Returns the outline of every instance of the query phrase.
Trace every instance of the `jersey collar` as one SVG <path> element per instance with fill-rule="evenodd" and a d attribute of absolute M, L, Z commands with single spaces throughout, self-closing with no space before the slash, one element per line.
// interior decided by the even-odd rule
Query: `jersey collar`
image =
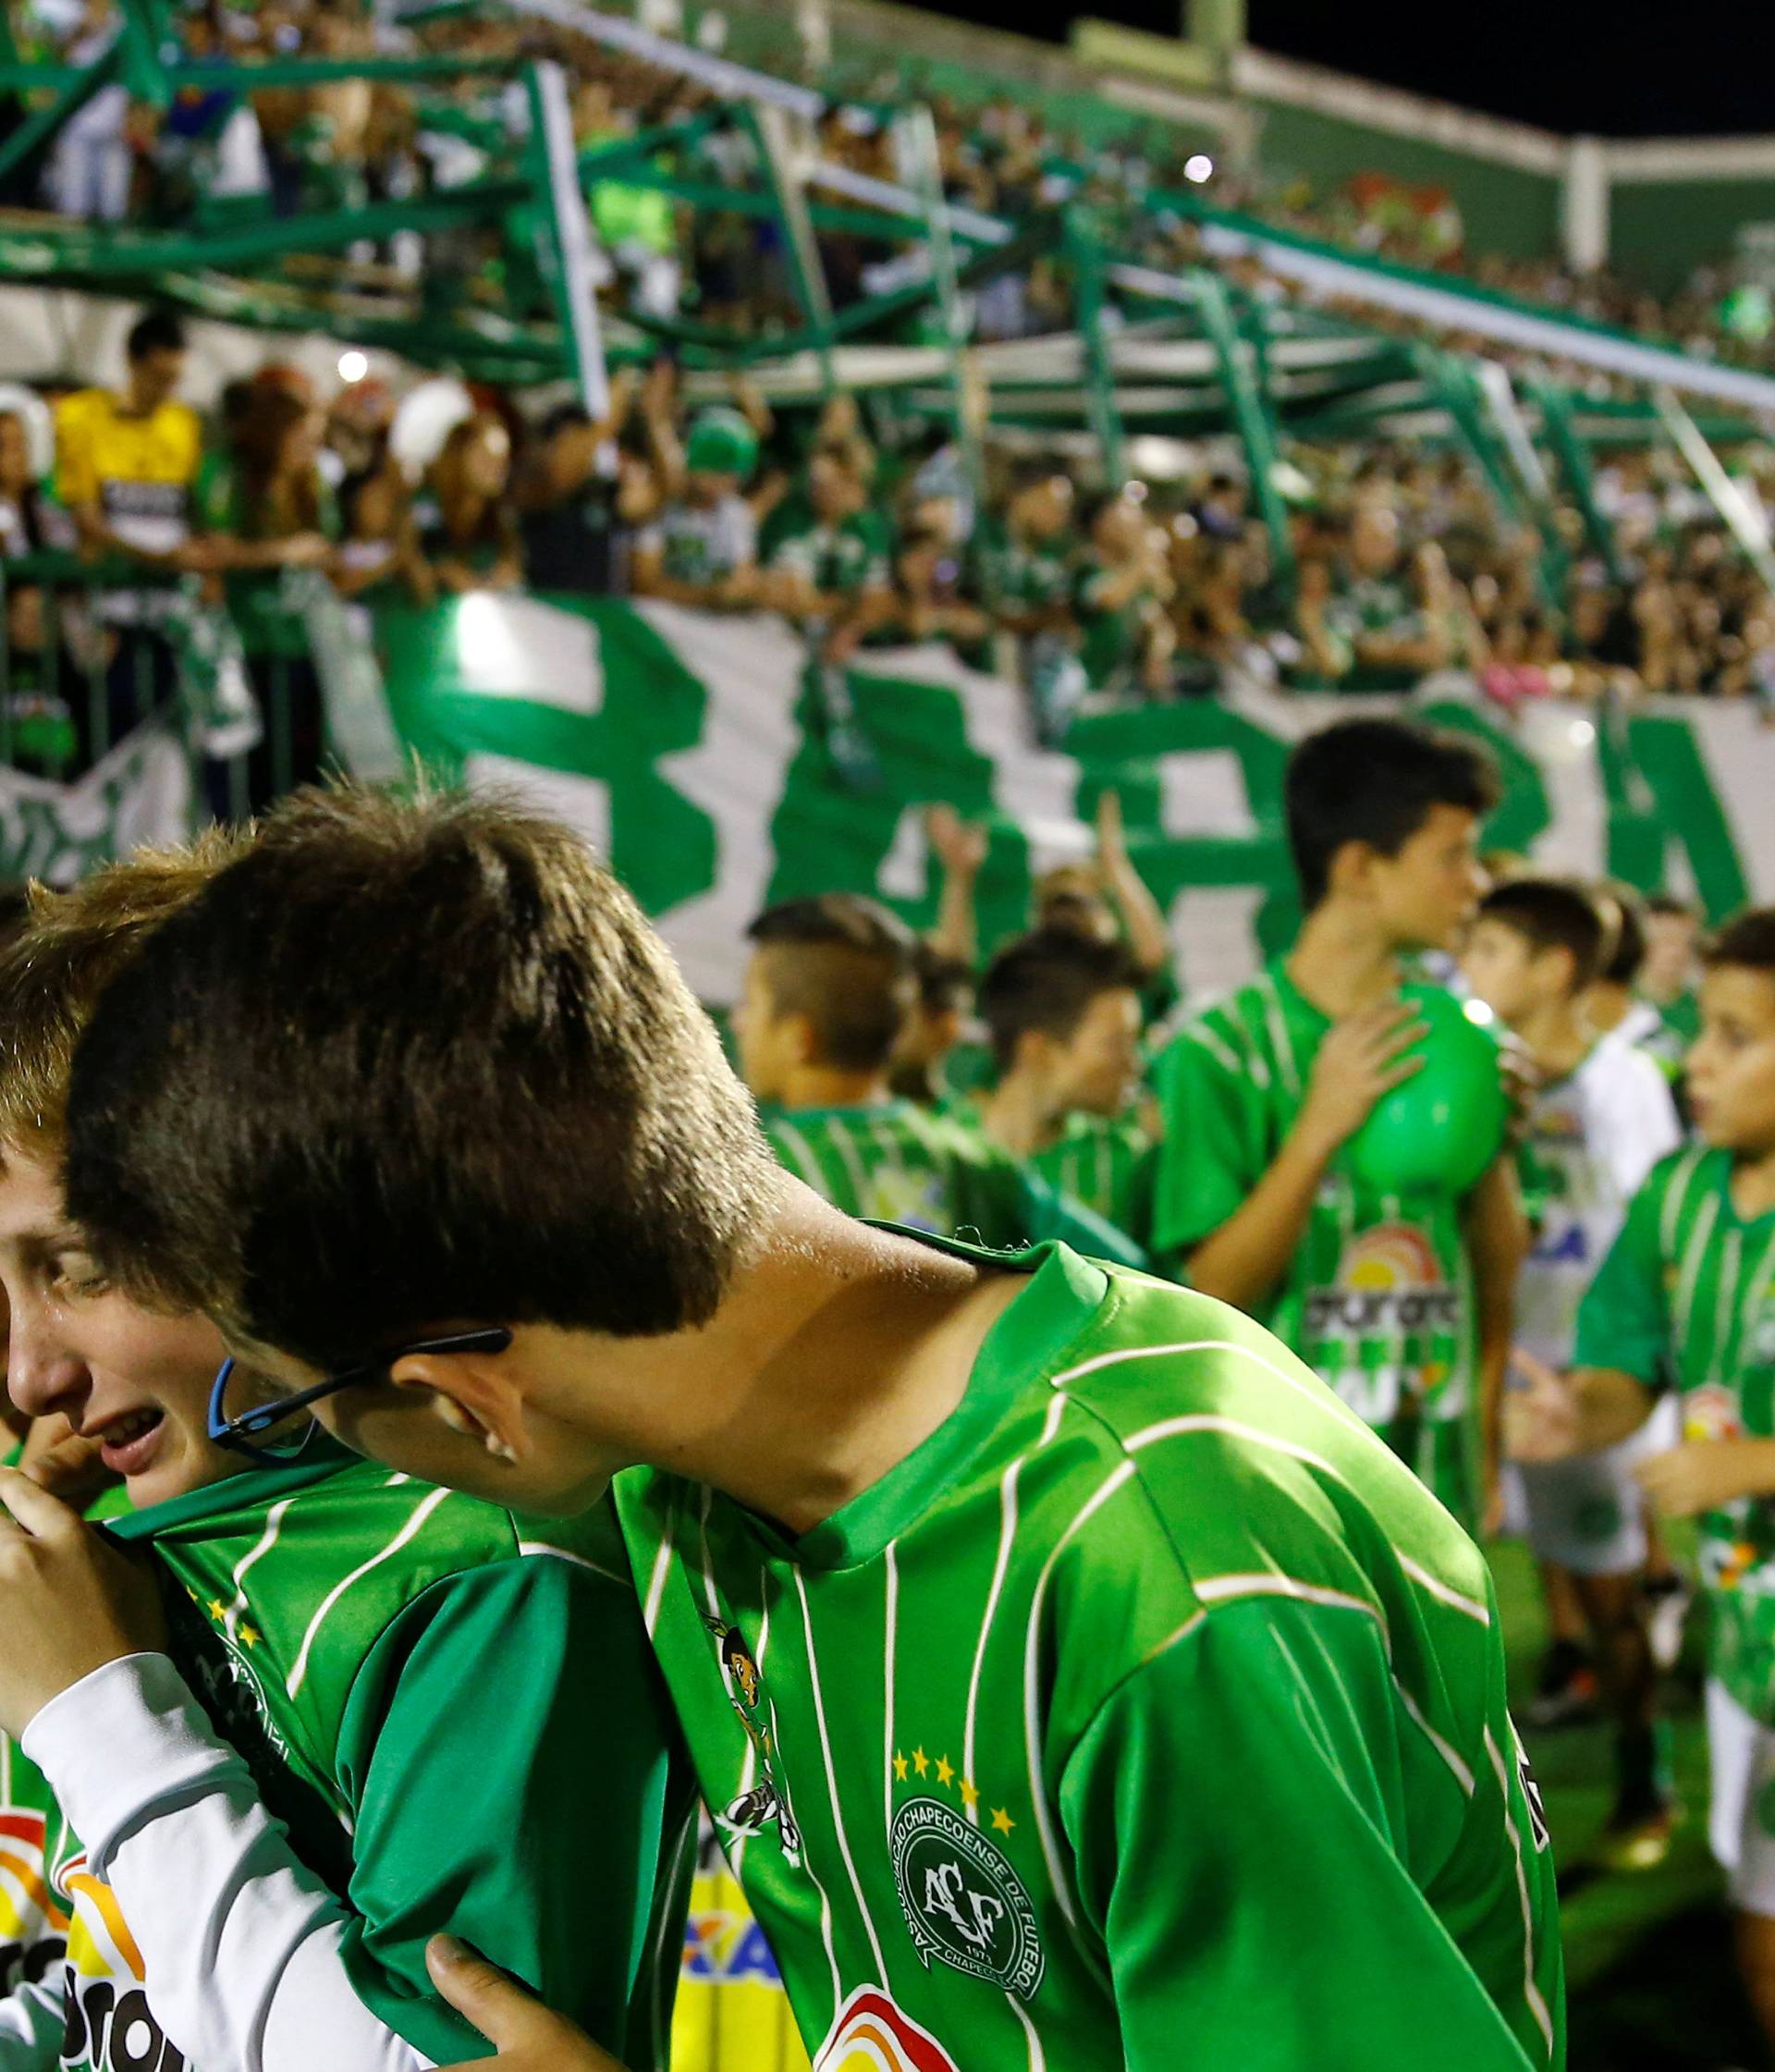
<path fill-rule="evenodd" d="M 957 1483 L 987 1444 L 1014 1398 L 1066 1367 L 1068 1349 L 1091 1325 L 1110 1288 L 1108 1274 L 1055 1240 L 1016 1253 L 997 1251 L 886 1223 L 878 1226 L 947 1254 L 1030 1277 L 1027 1285 L 994 1321 L 975 1358 L 966 1391 L 956 1409 L 922 1444 L 866 1490 L 797 1540 L 761 1524 L 780 1554 L 807 1569 L 848 1569 L 873 1560 Z"/>

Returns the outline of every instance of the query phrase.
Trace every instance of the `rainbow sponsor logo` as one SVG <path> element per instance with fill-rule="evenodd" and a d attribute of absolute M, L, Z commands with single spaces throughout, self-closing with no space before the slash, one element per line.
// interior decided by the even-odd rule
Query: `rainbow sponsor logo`
<path fill-rule="evenodd" d="M 1459 1293 L 1445 1279 L 1435 1248 L 1422 1229 L 1404 1222 L 1378 1224 L 1353 1238 L 1340 1260 L 1335 1285 L 1308 1291 L 1304 1318 L 1308 1335 L 1320 1339 L 1369 1339 L 1453 1332 L 1460 1327 Z"/>
<path fill-rule="evenodd" d="M 1736 1390 L 1717 1384 L 1711 1384 L 1685 1392 L 1682 1400 L 1683 1438 L 1688 1441 L 1732 1440 L 1744 1436 Z"/>
<path fill-rule="evenodd" d="M 0 1998 L 10 1994 L 20 1983 L 39 1983 L 62 1959 L 70 1918 L 54 1891 L 46 1869 L 47 1818 L 40 1809 L 0 1803 Z"/>
<path fill-rule="evenodd" d="M 825 2041 L 814 2061 L 814 2072 L 960 2072 L 955 2061 L 929 2032 L 907 2017 L 880 1988 L 867 1987 L 852 1992 L 840 2009 Z"/>

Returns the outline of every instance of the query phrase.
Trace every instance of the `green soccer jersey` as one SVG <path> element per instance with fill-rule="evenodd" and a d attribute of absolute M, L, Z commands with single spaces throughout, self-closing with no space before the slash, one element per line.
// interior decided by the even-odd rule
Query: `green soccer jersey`
<path fill-rule="evenodd" d="M 800 574 L 821 595 L 849 598 L 888 584 L 889 578 L 888 556 L 875 528 L 861 515 L 832 524 L 816 521 L 781 539 L 771 558 L 771 568 Z"/>
<path fill-rule="evenodd" d="M 1133 1115 L 1109 1119 L 1079 1114 L 1069 1118 L 1059 1142 L 1034 1154 L 1031 1162 L 1035 1171 L 1061 1195 L 1080 1202 L 1150 1251 L 1158 1145 Z"/>
<path fill-rule="evenodd" d="M 764 1109 L 760 1120 L 781 1164 L 844 1212 L 862 1219 L 896 1223 L 939 1236 L 967 1235 L 995 1246 L 1013 1247 L 1050 1237 L 1064 1239 L 1088 1253 L 1132 1265 L 1144 1265 L 1146 1256 L 1130 1238 L 1083 1207 L 1063 1198 L 955 1113 L 935 1115 L 906 1099 L 792 1110 Z"/>
<path fill-rule="evenodd" d="M 1153 1190 L 1157 1159 L 1157 1142 L 1132 1113 L 1110 1119 L 1077 1114 L 1068 1117 L 1058 1141 L 1027 1159 L 1028 1170 L 1058 1198 L 1104 1220 L 1133 1244 L 1145 1257 L 1150 1255 Z M 966 1096 L 949 1101 L 941 1112 L 971 1130 L 984 1134 L 982 1096 Z M 1145 1257 L 1123 1262 L 1143 1265 Z"/>
<path fill-rule="evenodd" d="M 1618 1369 L 1655 1389 L 1671 1383 L 1681 1391 L 1685 1439 L 1775 1438 L 1775 1212 L 1746 1221 L 1732 1208 L 1730 1191 L 1732 1161 L 1727 1151 L 1695 1145 L 1664 1159 L 1646 1181 L 1579 1313 L 1576 1365 Z M 1775 1501 L 1745 1497 L 1704 1515 L 1699 1566 L 1710 1600 L 1709 1669 L 1757 1720 L 1775 1725 Z"/>
<path fill-rule="evenodd" d="M 387 2027 L 437 2063 L 489 2055 L 492 2046 L 434 1992 L 422 1959 L 428 1935 L 446 1930 L 475 1944 L 635 2067 L 663 2067 L 679 1946 L 693 1795 L 646 1640 L 610 1505 L 567 1525 L 525 1521 L 473 1498 L 435 1489 L 331 1450 L 312 1465 L 247 1474 L 119 1520 L 107 1528 L 121 1539 L 150 1543 L 160 1566 L 172 1657 L 220 1734 L 242 1757 L 300 1857 L 350 1907 L 342 1956 L 359 1998 Z M 67 1943 L 66 2065 L 112 2072 L 157 2062 L 140 2054 L 154 1990 L 129 1923 L 72 1839 L 50 1862 L 51 1894 L 74 1919 Z"/>
<path fill-rule="evenodd" d="M 1074 577 L 1070 558 L 1059 543 L 1030 542 L 1002 529 L 988 533 L 981 557 L 982 587 L 987 602 L 999 610 L 1010 615 L 1044 613 L 1071 605 Z"/>
<path fill-rule="evenodd" d="M 1406 1460 L 1458 1518 L 1475 1518 L 1476 1314 L 1459 1198 L 1451 1194 L 1381 1195 L 1362 1183 L 1339 1159 L 1327 1170 L 1301 1243 L 1275 1291 L 1255 1313 Z M 1154 1247 L 1161 1259 L 1192 1251 L 1240 1208 L 1272 1164 L 1300 1111 L 1318 1047 L 1331 1022 L 1304 997 L 1279 962 L 1248 985 L 1189 1020 L 1161 1060 L 1157 1079 L 1165 1122 L 1156 1185 Z"/>
<path fill-rule="evenodd" d="M 1306 1368 L 1250 1319 L 1192 1291 L 1087 1261 L 1058 1244 L 998 1263 L 1029 1278 L 988 1333 L 958 1410 L 897 1468 L 823 1524 L 793 1540 L 727 1496 L 654 1469 L 619 1476 L 616 1498 L 657 1651 L 729 1860 L 774 1950 L 818 2072 L 1174 2072 L 1178 2066 L 1487 2072 L 1561 2063 L 1562 2013 L 1553 1866 L 1535 1790 L 1504 1704 L 1505 1662 L 1484 1558 L 1411 1474 Z"/>

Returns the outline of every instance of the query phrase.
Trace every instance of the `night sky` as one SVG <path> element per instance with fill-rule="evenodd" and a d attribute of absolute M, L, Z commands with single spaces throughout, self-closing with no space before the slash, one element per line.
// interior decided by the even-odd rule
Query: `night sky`
<path fill-rule="evenodd" d="M 1249 0 L 1249 39 L 1259 47 L 1562 132 L 1587 131 L 1616 136 L 1760 133 L 1775 132 L 1775 91 L 1766 61 L 1757 61 L 1758 9 L 1744 0 L 1689 0 L 1667 9 L 1582 0 L 1492 0 L 1481 8 L 1383 0 Z M 1181 0 L 1094 0 L 1086 6 L 1044 6 L 1040 0 L 965 0 L 947 12 L 1062 41 L 1072 15 L 1084 13 L 1165 33 L 1174 32 L 1181 16 Z"/>

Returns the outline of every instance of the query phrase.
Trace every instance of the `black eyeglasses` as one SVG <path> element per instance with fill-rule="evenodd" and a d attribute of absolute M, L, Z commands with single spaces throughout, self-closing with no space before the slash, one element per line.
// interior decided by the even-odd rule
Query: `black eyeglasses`
<path fill-rule="evenodd" d="M 357 1385 L 386 1379 L 393 1367 L 410 1356 L 477 1353 L 497 1354 L 508 1350 L 513 1339 L 509 1328 L 489 1327 L 406 1343 L 375 1360 L 341 1371 L 300 1391 L 249 1409 L 231 1418 L 227 1416 L 226 1394 L 238 1365 L 232 1355 L 222 1364 L 214 1385 L 208 1409 L 208 1435 L 211 1441 L 264 1465 L 285 1465 L 300 1456 L 316 1428 L 308 1423 L 293 1444 L 281 1449 L 253 1445 L 251 1438 L 289 1418 L 319 1400 Z"/>

